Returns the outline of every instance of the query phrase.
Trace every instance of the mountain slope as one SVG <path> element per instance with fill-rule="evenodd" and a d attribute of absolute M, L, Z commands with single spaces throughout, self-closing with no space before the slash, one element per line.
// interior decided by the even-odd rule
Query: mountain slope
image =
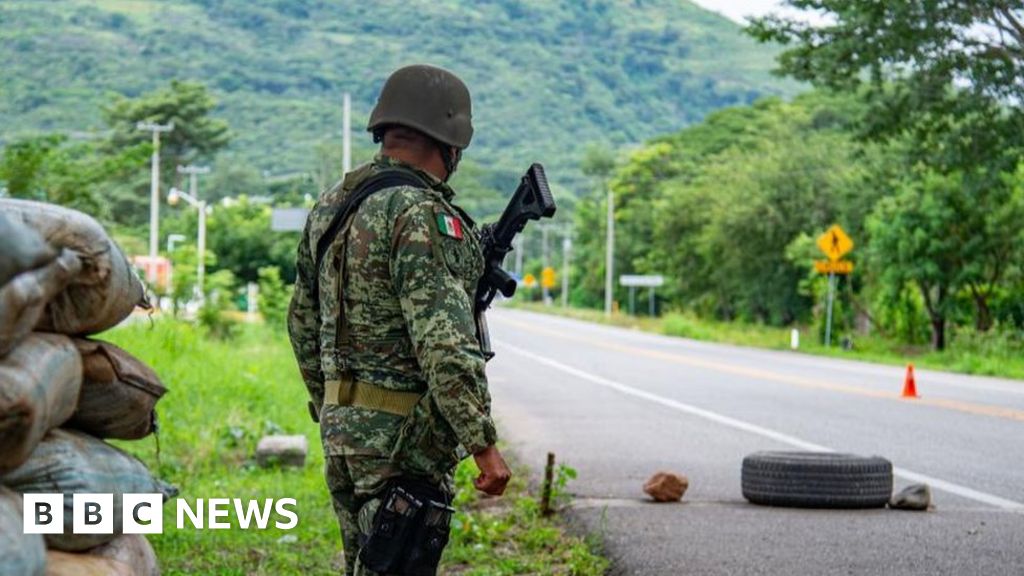
<path fill-rule="evenodd" d="M 770 76 L 773 52 L 746 39 L 734 23 L 681 0 L 613 0 L 557 1 L 387 0 L 364 2 L 288 0 L 5 0 L 0 7 L 0 142 L 31 131 L 78 131 L 103 128 L 98 108 L 112 91 L 132 96 L 165 84 L 172 78 L 200 80 L 211 87 L 221 103 L 219 113 L 231 122 L 235 138 L 226 159 L 250 163 L 264 171 L 283 172 L 313 169 L 316 144 L 339 141 L 341 92 L 352 92 L 355 136 L 365 156 L 370 146 L 361 130 L 381 83 L 394 68 L 407 63 L 426 62 L 448 67 L 464 77 L 474 94 L 477 135 L 468 155 L 485 168 L 513 177 L 531 161 L 545 160 L 554 181 L 570 185 L 579 182 L 577 163 L 586 142 L 626 145 L 688 125 L 716 108 L 749 102 L 762 95 L 793 93 L 793 86 Z"/>

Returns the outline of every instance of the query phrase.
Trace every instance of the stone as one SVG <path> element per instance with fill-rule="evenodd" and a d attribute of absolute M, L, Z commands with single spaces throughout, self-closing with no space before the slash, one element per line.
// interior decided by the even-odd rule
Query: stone
<path fill-rule="evenodd" d="M 262 438 L 258 443 L 255 456 L 258 465 L 262 467 L 278 466 L 289 467 L 303 467 L 308 453 L 308 442 L 306 437 L 302 435 L 270 435 Z"/>
<path fill-rule="evenodd" d="M 681 500 L 689 485 L 689 479 L 684 475 L 661 471 L 653 475 L 644 485 L 644 492 L 657 502 L 673 502 Z"/>
<path fill-rule="evenodd" d="M 892 497 L 889 503 L 889 507 L 893 509 L 917 511 L 925 511 L 929 509 L 931 505 L 931 494 L 930 487 L 926 484 L 915 484 L 908 486 Z"/>

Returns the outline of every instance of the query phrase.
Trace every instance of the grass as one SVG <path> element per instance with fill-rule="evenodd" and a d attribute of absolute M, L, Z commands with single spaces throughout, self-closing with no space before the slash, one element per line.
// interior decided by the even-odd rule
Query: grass
<path fill-rule="evenodd" d="M 925 346 L 912 346 L 875 336 L 855 336 L 852 349 L 845 349 L 836 343 L 828 349 L 807 327 L 800 327 L 800 352 L 831 357 L 897 365 L 912 363 L 917 367 L 968 374 L 1024 379 L 1024 344 L 1009 336 L 989 335 L 981 336 L 968 332 L 954 338 L 947 350 L 938 353 Z M 689 314 L 670 313 L 660 317 L 634 316 L 618 313 L 607 319 L 602 311 L 590 309 L 547 307 L 537 303 L 509 303 L 511 307 L 542 313 L 697 340 L 776 350 L 789 350 L 791 329 L 739 322 L 721 322 L 705 320 Z"/>
<path fill-rule="evenodd" d="M 285 337 L 262 326 L 243 326 L 229 342 L 208 338 L 203 330 L 187 324 L 169 321 L 142 322 L 106 333 L 101 338 L 117 343 L 151 365 L 171 390 L 158 406 L 160 425 L 159 442 L 154 438 L 117 444 L 142 458 L 160 477 L 180 487 L 180 496 L 192 503 L 198 498 L 296 498 L 299 523 L 295 530 L 215 530 L 175 529 L 173 505 L 166 505 L 164 534 L 150 536 L 165 575 L 202 574 L 229 575 L 336 575 L 342 567 L 341 540 L 322 473 L 323 461 L 318 430 L 308 417 L 306 395 Z M 480 499 L 470 487 L 476 469 L 466 461 L 456 474 L 460 490 L 457 500 L 458 513 L 442 573 L 482 575 L 529 574 L 603 574 L 607 564 L 580 539 L 565 534 L 556 522 L 542 518 L 521 474 L 504 499 Z M 304 469 L 258 469 L 251 460 L 257 440 L 265 433 L 305 434 L 311 449 Z"/>

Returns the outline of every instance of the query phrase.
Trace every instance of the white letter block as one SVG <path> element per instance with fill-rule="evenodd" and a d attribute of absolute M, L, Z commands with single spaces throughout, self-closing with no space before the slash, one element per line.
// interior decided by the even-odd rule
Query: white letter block
<path fill-rule="evenodd" d="M 162 534 L 163 518 L 163 498 L 160 493 L 153 494 L 124 494 L 122 506 L 122 525 L 124 534 Z"/>
<path fill-rule="evenodd" d="M 114 534 L 114 513 L 113 494 L 73 494 L 73 533 L 78 534 Z"/>
<path fill-rule="evenodd" d="M 64 530 L 63 514 L 64 510 L 64 499 L 62 494 L 28 494 L 23 494 L 23 525 L 25 534 L 62 534 Z"/>

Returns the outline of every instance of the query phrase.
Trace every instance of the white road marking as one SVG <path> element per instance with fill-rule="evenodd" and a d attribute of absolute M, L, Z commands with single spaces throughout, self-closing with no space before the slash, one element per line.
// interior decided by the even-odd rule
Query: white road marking
<path fill-rule="evenodd" d="M 645 391 L 590 373 L 504 342 L 494 341 L 494 343 L 509 351 L 594 384 L 729 427 L 763 437 L 804 450 L 835 452 L 831 448 L 817 444 L 783 433 Z M 909 481 L 926 483 L 937 489 L 968 499 L 1012 512 L 1024 512 L 1024 504 L 923 474 L 901 468 L 894 468 L 894 474 Z"/>

